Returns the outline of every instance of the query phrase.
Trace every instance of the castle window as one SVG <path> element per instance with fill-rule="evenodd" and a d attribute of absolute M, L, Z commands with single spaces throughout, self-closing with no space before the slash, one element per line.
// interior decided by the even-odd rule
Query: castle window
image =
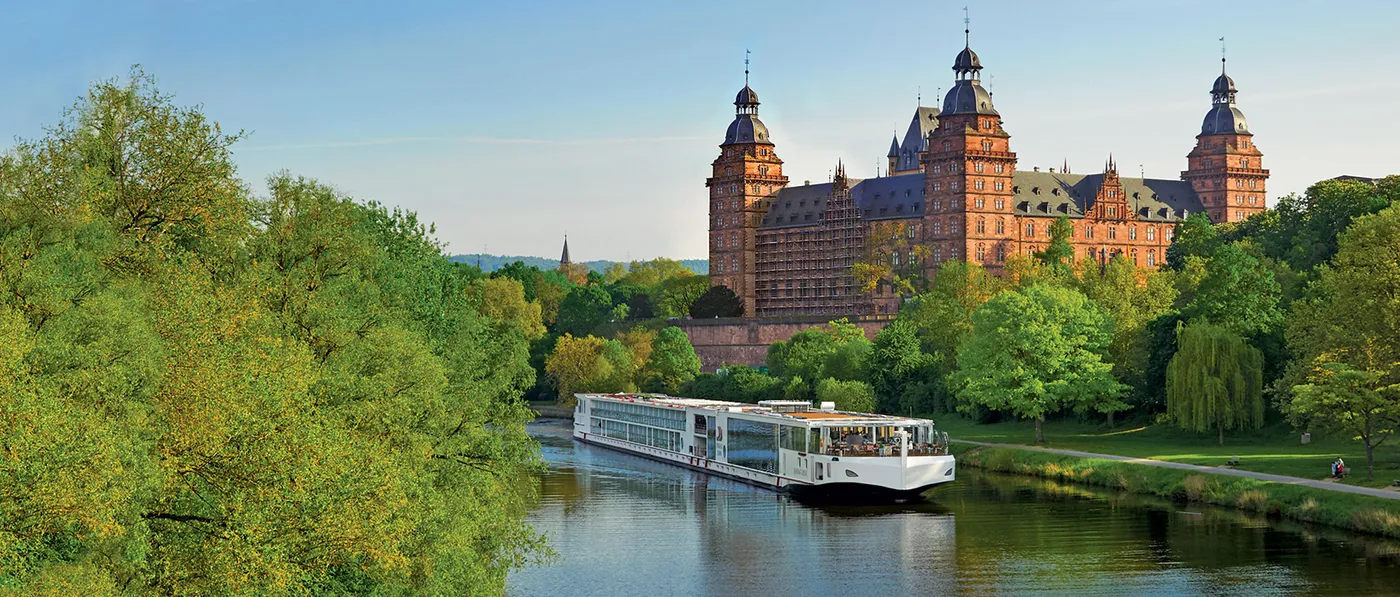
<path fill-rule="evenodd" d="M 730 272 L 738 272 L 739 268 L 737 256 L 730 256 Z"/>
<path fill-rule="evenodd" d="M 1156 261 L 1155 250 L 1149 250 L 1147 255 L 1146 264 L 1149 267 L 1155 267 Z"/>
<path fill-rule="evenodd" d="M 1243 203 L 1243 195 L 1237 195 L 1236 197 L 1236 201 L 1237 205 L 1242 205 Z"/>
<path fill-rule="evenodd" d="M 932 232 L 935 236 L 941 234 L 941 223 L 936 219 L 932 224 Z"/>
<path fill-rule="evenodd" d="M 731 199 L 731 209 L 738 209 L 738 201 L 737 199 L 733 199 L 732 201 Z"/>
<path fill-rule="evenodd" d="M 1035 223 L 1026 223 L 1025 233 L 1026 237 L 1034 237 L 1035 233 Z"/>
<path fill-rule="evenodd" d="M 728 175 L 732 175 L 733 172 L 731 167 L 726 167 L 725 170 L 725 174 Z"/>
<path fill-rule="evenodd" d="M 730 185 L 729 193 L 736 193 L 737 191 L 737 185 Z"/>
<path fill-rule="evenodd" d="M 976 259 L 979 261 L 985 261 L 985 249 L 984 245 L 979 243 L 976 248 Z"/>
<path fill-rule="evenodd" d="M 1005 221 L 998 219 L 996 223 L 995 229 L 997 234 L 1005 234 Z"/>
<path fill-rule="evenodd" d="M 1116 227 L 1111 225 L 1108 228 L 1108 235 L 1110 240 L 1116 239 Z"/>
<path fill-rule="evenodd" d="M 983 151 L 988 152 L 992 151 L 992 143 L 988 140 L 983 140 L 982 145 Z M 985 123 L 987 128 L 990 128 L 990 121 Z"/>
<path fill-rule="evenodd" d="M 730 224 L 731 225 L 737 225 L 738 223 L 738 219 L 737 215 L 731 215 Z"/>
<path fill-rule="evenodd" d="M 1115 216 L 1117 215 L 1117 211 L 1116 207 L 1110 205 L 1107 209 L 1109 217 L 1110 216 Z"/>
<path fill-rule="evenodd" d="M 953 192 L 958 190 L 958 181 L 954 181 L 950 183 L 950 188 Z"/>
<path fill-rule="evenodd" d="M 974 182 L 975 190 L 984 190 L 984 181 L 979 179 Z"/>
<path fill-rule="evenodd" d="M 1256 197 L 1254 196 L 1250 196 L 1249 198 L 1249 202 L 1252 206 L 1256 204 Z"/>
<path fill-rule="evenodd" d="M 951 150 L 951 146 L 950 142 L 946 140 L 942 142 L 942 151 L 946 152 Z"/>
<path fill-rule="evenodd" d="M 1248 168 L 1249 166 L 1249 162 L 1248 158 L 1242 158 L 1241 161 L 1241 167 L 1244 168 Z"/>
<path fill-rule="evenodd" d="M 907 227 L 907 237 L 911 239 L 915 238 L 916 234 L 916 229 L 915 225 L 911 225 Z"/>
<path fill-rule="evenodd" d="M 1256 187 L 1256 182 L 1255 180 L 1251 180 L 1250 182 L 1249 180 L 1249 188 L 1251 189 L 1255 189 Z"/>
<path fill-rule="evenodd" d="M 999 181 L 995 182 L 994 187 L 996 191 L 1004 191 L 1004 182 L 1002 181 Z"/>
<path fill-rule="evenodd" d="M 995 257 L 997 262 L 1000 263 L 1005 261 L 1006 255 L 1005 246 L 998 244 L 995 249 Z"/>
<path fill-rule="evenodd" d="M 954 246 L 950 248 L 950 260 L 956 261 L 958 258 L 958 247 Z"/>
<path fill-rule="evenodd" d="M 933 182 L 933 189 L 936 193 L 937 192 L 941 191 L 941 183 L 937 182 Z"/>
<path fill-rule="evenodd" d="M 942 200 L 935 200 L 934 205 L 934 210 L 937 211 L 941 211 L 942 209 Z M 934 184 L 937 185 L 937 183 Z"/>
<path fill-rule="evenodd" d="M 1174 235 L 1174 228 L 1166 228 L 1164 231 L 1164 240 L 1169 243 L 1173 241 Z"/>
<path fill-rule="evenodd" d="M 1136 227 L 1130 227 L 1129 232 L 1129 240 L 1136 240 L 1137 236 Z"/>
<path fill-rule="evenodd" d="M 976 222 L 976 232 L 980 234 L 985 233 L 985 221 L 980 217 Z"/>
<path fill-rule="evenodd" d="M 957 234 L 959 228 L 957 219 L 950 219 L 949 224 L 949 228 L 950 234 Z"/>
<path fill-rule="evenodd" d="M 975 206 L 980 209 L 984 207 L 984 200 L 980 198 L 976 199 L 975 200 Z"/>
<path fill-rule="evenodd" d="M 981 162 L 978 162 L 974 163 L 974 171 L 977 173 L 982 173 L 983 171 L 983 163 Z"/>
<path fill-rule="evenodd" d="M 738 238 L 737 233 L 730 233 L 730 248 L 738 248 Z"/>
<path fill-rule="evenodd" d="M 995 208 L 999 210 L 1004 209 L 1004 199 L 995 199 Z M 1000 187 L 1002 183 L 998 183 L 998 188 L 999 186 Z M 997 190 L 1001 190 L 1000 188 Z"/>
<path fill-rule="evenodd" d="M 1155 227 L 1149 226 L 1146 230 L 1146 239 L 1149 241 L 1155 241 Z"/>
<path fill-rule="evenodd" d="M 955 198 L 950 200 L 950 208 L 954 210 L 958 209 L 959 205 L 959 200 Z"/>
<path fill-rule="evenodd" d="M 733 154 L 733 150 L 731 149 L 727 149 L 725 153 L 726 157 L 734 155 Z"/>
<path fill-rule="evenodd" d="M 1085 225 L 1085 239 L 1094 239 L 1094 227 L 1091 225 Z"/>
<path fill-rule="evenodd" d="M 994 165 L 994 172 L 999 174 L 1004 172 L 1004 164 L 999 163 Z"/>
<path fill-rule="evenodd" d="M 933 257 L 934 263 L 942 263 L 942 246 L 933 246 Z M 937 227 L 937 223 L 935 223 L 935 230 Z"/>
<path fill-rule="evenodd" d="M 941 166 L 940 164 L 937 164 L 933 165 L 933 173 L 937 174 L 942 172 L 941 171 Z"/>

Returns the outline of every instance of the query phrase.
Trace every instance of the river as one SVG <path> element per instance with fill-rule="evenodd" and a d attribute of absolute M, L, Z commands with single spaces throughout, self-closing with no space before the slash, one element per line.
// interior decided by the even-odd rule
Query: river
<path fill-rule="evenodd" d="M 549 468 L 542 476 L 540 502 L 530 516 L 531 525 L 548 535 L 560 561 L 517 571 L 508 578 L 508 596 L 825 595 L 897 596 L 959 594 L 1106 595 L 1225 595 L 1400 594 L 1400 543 L 1325 527 L 1273 520 L 1229 510 L 961 468 L 955 482 L 933 489 L 923 503 L 879 506 L 808 506 L 767 490 L 571 440 L 567 421 L 543 420 L 530 425 Z"/>

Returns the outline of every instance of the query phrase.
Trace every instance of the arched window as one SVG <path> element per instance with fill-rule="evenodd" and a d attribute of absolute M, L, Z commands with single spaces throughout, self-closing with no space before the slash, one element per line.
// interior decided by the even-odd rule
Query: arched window
<path fill-rule="evenodd" d="M 1155 250 L 1149 250 L 1147 254 L 1147 258 L 1146 265 L 1149 267 L 1156 267 L 1156 261 Z"/>
<path fill-rule="evenodd" d="M 983 163 L 979 161 L 974 163 L 974 171 L 977 173 L 982 173 L 984 168 Z"/>
<path fill-rule="evenodd" d="M 1129 240 L 1136 240 L 1137 236 L 1136 227 L 1134 226 L 1129 228 Z"/>
<path fill-rule="evenodd" d="M 996 221 L 996 226 L 995 226 L 997 234 L 1005 234 L 1005 222 L 1000 219 Z"/>
<path fill-rule="evenodd" d="M 1025 229 L 1025 237 L 1034 237 L 1035 233 L 1035 223 L 1027 223 Z"/>
<path fill-rule="evenodd" d="M 980 234 L 985 233 L 985 223 L 984 219 L 980 218 L 976 221 L 976 232 Z"/>
<path fill-rule="evenodd" d="M 1149 241 L 1155 241 L 1155 227 L 1149 226 L 1146 230 L 1146 239 Z"/>

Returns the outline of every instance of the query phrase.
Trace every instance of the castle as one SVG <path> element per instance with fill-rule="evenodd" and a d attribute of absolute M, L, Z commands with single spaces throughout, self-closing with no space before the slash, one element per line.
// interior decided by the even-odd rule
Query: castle
<path fill-rule="evenodd" d="M 1144 268 L 1162 267 L 1176 222 L 1202 211 L 1215 223 L 1238 222 L 1265 209 L 1265 185 L 1268 175 L 1242 112 L 1235 106 L 1237 89 L 1223 67 L 1211 90 L 1212 103 L 1179 179 L 1121 177 L 1111 156 L 1100 174 L 1070 174 L 1069 168 L 1021 171 L 990 94 L 980 85 L 981 62 L 967 42 L 952 64 L 956 79 L 939 107 L 918 107 L 902 141 L 895 137 L 888 152 L 888 177 L 849 179 L 839 163 L 830 183 L 789 185 L 768 130 L 758 116 L 759 99 L 747 80 L 735 99 L 736 111 L 706 183 L 710 194 L 709 259 L 712 284 L 730 287 L 744 302 L 746 316 L 893 314 L 899 299 L 882 285 L 871 293 L 860 287 L 852 267 L 875 256 L 897 268 L 912 268 L 930 277 L 942 263 L 952 260 L 972 260 L 998 273 L 1009 256 L 1042 250 L 1050 241 L 1050 226 L 1060 215 L 1070 218 L 1075 259 L 1090 258 L 1104 262 L 1120 254 Z"/>

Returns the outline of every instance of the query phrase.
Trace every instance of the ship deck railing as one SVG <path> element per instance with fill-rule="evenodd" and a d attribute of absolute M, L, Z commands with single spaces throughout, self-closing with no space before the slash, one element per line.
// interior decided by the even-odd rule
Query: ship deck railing
<path fill-rule="evenodd" d="M 899 457 L 901 453 L 899 444 L 879 444 L 869 443 L 858 445 L 851 445 L 838 443 L 827 447 L 823 453 L 828 456 L 849 457 Z M 946 446 L 939 444 L 917 444 L 909 446 L 908 456 L 940 456 L 948 454 Z"/>

